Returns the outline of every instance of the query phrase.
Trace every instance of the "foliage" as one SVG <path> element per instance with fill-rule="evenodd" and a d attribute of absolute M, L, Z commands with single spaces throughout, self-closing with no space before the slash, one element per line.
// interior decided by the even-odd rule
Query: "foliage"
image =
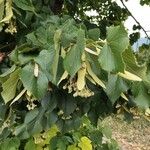
<path fill-rule="evenodd" d="M 70 150 L 75 149 L 118 149 L 115 141 L 111 138 L 111 134 L 106 132 L 109 130 L 97 127 L 99 117 L 113 112 L 117 103 L 126 103 L 130 106 L 138 106 L 146 111 L 150 105 L 150 100 L 149 88 L 150 83 L 148 63 L 140 63 L 140 53 L 135 55 L 131 48 L 127 32 L 123 25 L 122 21 L 128 16 L 126 10 L 120 8 L 115 2 L 107 1 L 100 2 L 98 1 L 64 1 L 64 8 L 60 2 L 57 12 L 53 10 L 56 1 L 26 0 L 0 0 L 0 26 L 1 34 L 5 35 L 0 38 L 0 42 L 1 50 L 5 53 L 5 57 L 0 62 L 0 90 L 1 94 L 0 101 L 0 135 L 1 147 L 6 144 L 6 149 L 18 149 L 18 147 L 26 149 L 66 149 Z M 97 18 L 98 24 L 94 26 L 92 18 L 87 22 L 88 19 L 84 12 L 92 9 L 96 10 L 99 14 Z M 111 11 L 106 13 L 106 8 Z M 116 8 L 120 13 L 116 14 Z M 100 15 L 102 11 L 104 14 Z M 92 122 L 89 123 L 88 119 Z"/>
<path fill-rule="evenodd" d="M 150 5 L 150 1 L 148 0 L 141 0 L 140 3 L 142 5 L 147 4 L 145 5 Z"/>

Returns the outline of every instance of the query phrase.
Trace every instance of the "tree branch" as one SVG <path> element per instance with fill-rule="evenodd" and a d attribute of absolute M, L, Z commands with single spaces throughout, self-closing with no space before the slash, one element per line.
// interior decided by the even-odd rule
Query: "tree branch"
<path fill-rule="evenodd" d="M 133 15 L 127 7 L 123 1 L 124 0 L 120 0 L 122 4 L 128 12 L 130 15 L 141 28 L 145 34 L 148 39 L 150 39 L 149 35 L 148 35 L 146 30 L 145 30 L 143 26 L 142 28 L 142 25 L 140 23 Z"/>

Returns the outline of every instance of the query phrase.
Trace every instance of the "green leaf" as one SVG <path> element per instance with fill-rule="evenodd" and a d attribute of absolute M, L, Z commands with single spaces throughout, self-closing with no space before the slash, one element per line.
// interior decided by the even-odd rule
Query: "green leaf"
<path fill-rule="evenodd" d="M 27 124 L 29 123 L 36 118 L 39 112 L 37 109 L 35 109 L 30 111 L 26 114 L 25 118 L 24 123 Z"/>
<path fill-rule="evenodd" d="M 16 49 L 12 51 L 9 56 L 10 60 L 14 62 L 16 65 L 18 62 L 18 51 Z"/>
<path fill-rule="evenodd" d="M 39 55 L 39 56 L 34 59 L 34 61 L 38 64 L 40 64 L 38 65 L 42 68 L 41 69 L 46 75 L 49 80 L 52 81 L 52 78 L 51 67 L 50 67 L 53 63 L 54 55 L 54 51 L 52 50 L 42 50 Z"/>
<path fill-rule="evenodd" d="M 27 126 L 24 124 L 20 124 L 22 125 L 19 125 L 15 128 L 14 135 L 20 138 L 21 139 L 26 139 L 30 137 L 29 133 L 27 131 Z"/>
<path fill-rule="evenodd" d="M 0 78 L 6 77 L 7 76 L 13 72 L 15 71 L 16 67 L 14 64 L 13 66 L 4 73 L 0 75 Z"/>
<path fill-rule="evenodd" d="M 34 31 L 26 35 L 27 39 L 28 44 L 29 43 L 33 43 L 31 44 L 34 45 L 37 47 L 41 47 L 45 49 L 50 49 L 51 46 L 52 48 L 54 43 L 53 36 L 54 38 L 55 28 L 57 27 L 50 25 L 47 27 L 42 26 L 38 28 Z"/>
<path fill-rule="evenodd" d="M 35 77 L 34 74 L 34 64 L 33 66 L 30 62 L 30 64 L 26 65 L 21 71 L 20 77 L 23 84 L 26 89 L 27 90 L 31 92 L 35 97 L 39 98 L 43 98 L 47 90 L 48 86 L 48 80 L 46 76 L 39 68 L 38 72 L 39 70 L 39 74 L 38 77 Z"/>
<path fill-rule="evenodd" d="M 105 125 L 102 129 L 102 133 L 108 138 L 111 138 L 112 134 L 112 132 L 110 128 L 106 126 Z"/>
<path fill-rule="evenodd" d="M 25 53 L 33 51 L 37 50 L 36 49 L 32 47 L 27 43 L 25 43 L 17 47 L 16 46 L 16 50 L 19 52 L 17 53 Z"/>
<path fill-rule="evenodd" d="M 138 107 L 142 108 L 146 109 L 144 108 L 149 108 L 150 106 L 150 95 L 148 94 L 148 90 L 144 85 L 144 84 L 140 82 L 138 83 L 134 83 L 132 86 L 132 91 L 134 98 L 135 96 L 134 101 Z"/>
<path fill-rule="evenodd" d="M 45 114 L 45 116 L 47 120 L 47 124 L 46 126 L 45 124 L 46 128 L 50 128 L 51 126 L 55 124 L 58 119 L 58 115 L 56 111 L 50 111 L 48 110 Z"/>
<path fill-rule="evenodd" d="M 18 138 L 6 138 L 8 139 L 4 139 L 6 140 L 0 144 L 0 150 L 18 150 L 20 145 L 20 142 Z"/>
<path fill-rule="evenodd" d="M 123 26 L 115 26 L 117 27 L 112 27 L 108 28 L 107 35 L 107 42 L 102 49 L 100 54 L 99 57 L 99 63 L 100 63 L 102 68 L 107 71 L 112 72 L 124 72 L 124 64 L 122 56 L 122 54 L 128 46 L 129 45 L 129 41 L 127 33 L 124 28 Z"/>
<path fill-rule="evenodd" d="M 75 20 L 71 19 L 67 19 L 63 25 L 62 26 L 62 32 L 61 43 L 64 48 L 69 47 L 67 46 L 71 44 L 69 43 L 74 43 L 76 38 L 77 38 L 78 30 L 78 29 L 76 25 Z"/>
<path fill-rule="evenodd" d="M 90 135 L 90 139 L 91 139 L 93 144 L 95 145 L 99 145 L 102 141 L 102 137 L 103 137 L 102 131 L 98 130 L 95 130 L 91 132 Z"/>
<path fill-rule="evenodd" d="M 36 30 L 35 35 L 37 38 L 38 42 L 39 42 L 44 45 L 47 44 L 49 33 L 46 28 L 45 28 L 42 26 L 40 27 Z"/>
<path fill-rule="evenodd" d="M 138 95 L 137 96 L 136 98 L 135 96 L 135 101 L 134 101 L 138 107 L 144 108 L 145 109 L 150 107 L 150 95 L 143 91 L 140 91 Z"/>
<path fill-rule="evenodd" d="M 67 150 L 80 150 L 80 148 L 78 148 L 75 144 L 73 145 L 69 145 L 67 148 Z"/>
<path fill-rule="evenodd" d="M 58 97 L 58 106 L 60 110 L 63 110 L 65 116 L 69 116 L 72 112 L 73 113 L 77 106 L 76 103 L 76 101 L 72 95 L 71 94 L 64 97 L 60 97 L 62 96 Z"/>
<path fill-rule="evenodd" d="M 36 144 L 34 142 L 33 138 L 31 139 L 27 142 L 25 146 L 25 150 L 36 150 Z"/>
<path fill-rule="evenodd" d="M 54 42 L 55 52 L 53 61 L 52 68 L 53 82 L 55 85 L 57 83 L 56 79 L 58 67 L 59 61 L 60 46 L 60 42 L 62 31 L 60 30 L 56 30 L 55 34 L 54 35 Z"/>
<path fill-rule="evenodd" d="M 14 72 L 16 68 L 16 65 L 11 66 L 13 67 L 7 69 L 5 73 L 4 71 L 4 73 L 0 75 L 0 82 L 3 83 L 6 81 L 7 81 L 8 77 L 9 79 L 10 74 Z"/>
<path fill-rule="evenodd" d="M 34 12 L 35 10 L 34 6 L 33 5 L 31 0 L 14 0 L 14 4 L 15 3 L 17 7 L 21 8 L 21 9 L 26 11 L 30 11 Z"/>
<path fill-rule="evenodd" d="M 112 139 L 110 143 L 108 143 L 109 150 L 120 150 L 120 148 L 117 142 L 113 139 Z"/>
<path fill-rule="evenodd" d="M 74 76 L 76 72 L 80 69 L 81 65 L 81 57 L 83 52 L 85 48 L 85 34 L 84 30 L 80 29 L 79 28 L 77 40 L 76 44 L 72 47 L 66 56 L 64 60 L 64 67 L 67 72 L 72 76 Z"/>
<path fill-rule="evenodd" d="M 94 40 L 97 41 L 98 41 L 98 40 L 100 36 L 100 29 L 99 28 L 96 28 L 88 30 L 88 36 L 89 38 Z"/>
<path fill-rule="evenodd" d="M 112 103 L 114 104 L 115 102 L 120 96 L 122 92 L 126 92 L 128 89 L 128 87 L 126 83 L 124 82 L 122 78 L 116 75 L 111 75 L 111 73 L 108 77 L 108 83 L 106 85 L 106 92 Z"/>
<path fill-rule="evenodd" d="M 27 41 L 29 43 L 31 43 L 36 46 L 41 46 L 41 44 L 38 40 L 38 37 L 36 37 L 35 32 L 32 32 L 26 35 Z"/>
<path fill-rule="evenodd" d="M 41 132 L 43 129 L 43 123 L 45 124 L 45 122 L 43 122 L 43 115 L 44 115 L 45 111 L 46 110 L 40 109 L 39 112 L 36 117 L 31 120 L 27 125 L 28 131 L 30 134 L 31 135 L 37 134 Z"/>
<path fill-rule="evenodd" d="M 58 149 L 59 150 L 66 150 L 66 148 L 68 144 L 67 138 L 64 137 L 66 136 L 58 137 L 56 136 L 52 138 L 50 142 L 50 150 Z"/>
<path fill-rule="evenodd" d="M 16 93 L 17 84 L 19 80 L 19 78 L 20 68 L 18 69 L 11 74 L 7 81 L 2 84 L 3 92 L 2 90 L 1 94 L 3 98 L 5 103 L 9 102 L 10 101 L 15 97 Z"/>
<path fill-rule="evenodd" d="M 42 104 L 43 109 L 47 110 L 51 112 L 57 107 L 57 101 L 56 94 L 54 93 L 52 94 L 51 92 L 47 92 L 45 96 L 41 101 L 41 106 Z"/>
<path fill-rule="evenodd" d="M 60 129 L 63 133 L 65 133 L 71 130 L 76 130 L 80 127 L 81 123 L 81 118 L 79 116 L 75 115 L 71 115 L 71 119 L 60 120 L 60 122 L 57 122 Z"/>
<path fill-rule="evenodd" d="M 47 131 L 46 135 L 45 139 L 46 137 L 46 139 L 45 143 L 48 144 L 51 139 L 56 136 L 59 131 L 56 125 L 54 125 Z"/>

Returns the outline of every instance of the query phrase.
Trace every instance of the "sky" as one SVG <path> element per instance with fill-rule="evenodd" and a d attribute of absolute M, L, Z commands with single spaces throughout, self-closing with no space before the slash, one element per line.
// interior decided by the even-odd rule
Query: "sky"
<path fill-rule="evenodd" d="M 124 2 L 127 7 L 133 15 L 138 21 L 146 31 L 149 31 L 149 32 L 147 32 L 149 35 L 150 36 L 150 10 L 150 6 L 144 5 L 145 6 L 141 6 L 139 3 L 140 0 L 128 0 L 128 2 Z M 136 23 L 135 22 L 130 16 L 127 21 L 125 23 L 126 28 L 129 29 L 129 34 L 132 30 L 132 26 Z M 143 31 L 141 29 L 141 37 L 145 37 L 145 35 Z M 117 3 L 121 6 L 122 6 L 121 2 L 119 1 L 121 0 L 116 0 Z"/>

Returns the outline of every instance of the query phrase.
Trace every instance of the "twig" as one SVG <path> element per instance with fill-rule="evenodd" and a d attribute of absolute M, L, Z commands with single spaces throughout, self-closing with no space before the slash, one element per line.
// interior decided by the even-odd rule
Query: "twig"
<path fill-rule="evenodd" d="M 146 30 L 144 29 L 140 23 L 133 15 L 124 3 L 123 0 L 120 0 L 122 4 L 128 12 L 130 15 L 141 28 L 145 34 L 148 39 L 150 39 L 149 35 L 148 35 Z"/>

